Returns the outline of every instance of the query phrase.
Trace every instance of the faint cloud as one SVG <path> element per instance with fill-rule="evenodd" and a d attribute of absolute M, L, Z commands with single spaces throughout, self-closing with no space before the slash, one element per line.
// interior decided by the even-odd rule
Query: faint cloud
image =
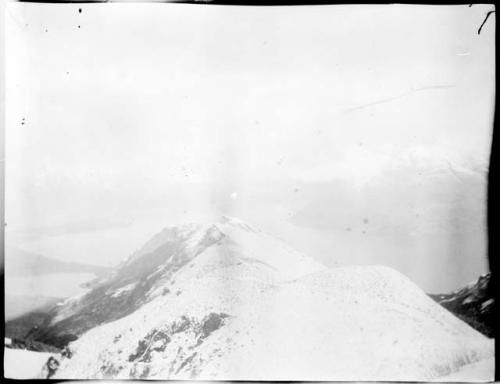
<path fill-rule="evenodd" d="M 42 236 L 60 236 L 70 234 L 76 234 L 97 232 L 129 227 L 133 221 L 99 220 L 86 220 L 84 221 L 75 221 L 57 225 L 42 227 L 38 227 L 24 228 L 15 230 L 16 233 L 28 236 L 33 236 L 37 237 Z"/>

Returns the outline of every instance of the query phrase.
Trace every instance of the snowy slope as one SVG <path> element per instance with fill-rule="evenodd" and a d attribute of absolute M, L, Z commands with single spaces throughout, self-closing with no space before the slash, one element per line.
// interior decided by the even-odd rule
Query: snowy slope
<path fill-rule="evenodd" d="M 69 345 L 74 353 L 73 358 L 64 360 L 55 378 L 66 379 L 88 378 L 93 379 L 111 378 L 265 380 L 417 380 L 429 381 L 456 372 L 469 364 L 493 358 L 493 342 L 442 308 L 405 277 L 386 267 L 348 267 L 328 269 L 291 249 L 280 241 L 236 219 L 225 218 L 217 223 L 168 228 L 124 262 L 102 287 L 96 287 L 100 300 L 92 293 L 90 302 L 101 302 L 99 309 L 125 297 L 134 309 L 115 317 L 108 311 L 108 318 L 100 325 L 79 320 L 89 308 L 89 298 L 81 297 L 68 302 L 56 313 L 49 328 L 53 331 L 66 326 L 82 329 L 83 335 Z M 492 372 L 486 372 L 484 379 L 490 379 Z"/>
<path fill-rule="evenodd" d="M 52 353 L 38 352 L 18 349 L 4 348 L 4 377 L 12 379 L 40 379 L 43 365 L 45 364 L 49 357 L 53 355 Z"/>
<path fill-rule="evenodd" d="M 197 283 L 180 282 L 179 287 L 180 294 L 161 296 L 128 317 L 90 331 L 72 345 L 76 353 L 59 372 L 58 378 L 124 378 L 267 380 L 431 380 L 454 372 L 470 362 L 493 357 L 493 343 L 434 303 L 422 292 L 398 273 L 383 267 L 350 267 L 321 272 L 286 283 L 272 284 L 256 280 L 233 278 L 230 273 L 221 281 L 221 272 L 197 277 Z"/>

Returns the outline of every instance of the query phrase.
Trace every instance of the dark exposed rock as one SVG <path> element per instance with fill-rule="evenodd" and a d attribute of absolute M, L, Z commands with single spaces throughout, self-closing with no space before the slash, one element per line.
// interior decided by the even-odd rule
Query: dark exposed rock
<path fill-rule="evenodd" d="M 211 333 L 220 328 L 223 324 L 224 319 L 228 317 L 228 315 L 223 313 L 219 313 L 219 314 L 211 312 L 205 319 L 204 319 L 202 327 L 202 334 L 201 338 L 207 338 Z"/>
<path fill-rule="evenodd" d="M 458 317 L 483 334 L 491 338 L 495 337 L 494 304 L 494 296 L 491 272 L 480 277 L 476 282 L 454 292 L 447 294 L 434 294 L 428 295 L 433 299 Z"/>
<path fill-rule="evenodd" d="M 186 316 L 182 316 L 174 322 L 159 329 L 154 329 L 146 335 L 139 341 L 135 350 L 128 358 L 128 362 L 139 363 L 147 363 L 151 362 L 152 352 L 163 352 L 171 341 L 173 335 L 184 332 L 191 332 L 197 339 L 196 345 L 200 344 L 215 331 L 223 326 L 225 320 L 229 315 L 222 313 L 214 313 L 212 312 L 200 321 Z M 178 372 L 191 361 L 196 354 L 195 352 L 190 357 L 186 358 L 178 369 Z M 136 371 L 134 378 L 142 378 Z M 179 349 L 176 354 L 182 356 Z M 188 347 L 187 349 L 193 349 Z"/>

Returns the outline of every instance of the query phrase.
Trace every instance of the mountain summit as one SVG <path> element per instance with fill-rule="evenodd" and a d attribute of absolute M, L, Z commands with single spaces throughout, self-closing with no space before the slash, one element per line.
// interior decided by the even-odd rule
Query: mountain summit
<path fill-rule="evenodd" d="M 355 266 L 329 269 L 294 250 L 281 241 L 238 219 L 224 217 L 215 222 L 202 224 L 194 223 L 165 228 L 118 266 L 109 276 L 97 281 L 89 293 L 69 300 L 54 309 L 49 319 L 36 336 L 38 340 L 61 346 L 69 344 L 73 358 L 63 360 L 55 378 L 68 379 L 122 379 L 291 380 L 372 380 L 429 381 L 458 371 L 470 363 L 491 362 L 494 343 L 441 307 L 404 276 L 390 268 L 377 266 Z M 492 379 L 491 369 L 481 378 Z"/>
<path fill-rule="evenodd" d="M 178 226 L 170 226 L 163 229 L 125 260 L 107 276 L 94 281 L 92 290 L 85 295 L 68 299 L 53 310 L 48 321 L 40 328 L 40 332 L 36 335 L 37 340 L 62 347 L 86 331 L 98 325 L 109 322 L 130 314 L 159 295 L 164 295 L 171 290 L 175 290 L 175 282 L 189 270 L 194 267 L 217 270 L 239 274 L 244 271 L 243 279 L 278 281 L 289 279 L 324 269 L 322 265 L 290 248 L 284 243 L 240 220 L 223 215 L 218 221 L 210 223 L 188 223 Z"/>

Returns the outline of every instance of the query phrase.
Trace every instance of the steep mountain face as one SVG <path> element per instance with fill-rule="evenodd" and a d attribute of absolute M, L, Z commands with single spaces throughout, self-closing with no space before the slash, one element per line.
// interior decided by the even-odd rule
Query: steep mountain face
<path fill-rule="evenodd" d="M 7 247 L 6 254 L 5 299 L 5 332 L 7 337 L 12 337 L 24 342 L 28 345 L 33 345 L 29 340 L 24 340 L 25 336 L 32 328 L 40 326 L 50 317 L 49 313 L 55 304 L 78 292 L 86 290 L 84 285 L 109 273 L 111 269 L 106 267 L 63 261 L 28 252 L 12 247 Z"/>
<path fill-rule="evenodd" d="M 479 277 L 478 280 L 469 284 L 463 288 L 451 293 L 447 294 L 430 295 L 434 300 L 476 329 L 491 338 L 495 337 L 494 314 L 494 296 L 491 281 L 491 272 Z"/>
<path fill-rule="evenodd" d="M 133 254 L 108 276 L 94 281 L 92 290 L 81 297 L 70 298 L 52 310 L 47 320 L 35 336 L 36 340 L 62 347 L 86 331 L 98 325 L 112 321 L 132 313 L 158 295 L 177 294 L 181 291 L 176 288 L 174 276 L 183 268 L 194 266 L 190 262 L 202 254 L 214 252 L 227 254 L 228 263 L 259 264 L 266 267 L 263 276 L 270 273 L 275 278 L 290 278 L 303 273 L 311 272 L 324 268 L 319 264 L 299 254 L 269 236 L 246 224 L 235 219 L 225 217 L 217 224 L 188 224 L 178 227 L 168 227 L 156 235 L 139 250 Z M 259 270 L 257 277 L 262 278 Z"/>
<path fill-rule="evenodd" d="M 347 267 L 328 269 L 285 245 L 280 241 L 236 219 L 225 218 L 218 223 L 204 225 L 195 224 L 165 229 L 125 261 L 108 277 L 98 282 L 89 294 L 72 299 L 56 309 L 36 338 L 63 344 L 74 338 L 69 346 L 73 353 L 72 359 L 63 359 L 55 379 L 125 379 L 134 378 L 163 379 L 250 380 L 431 380 L 455 372 L 470 363 L 491 361 L 494 343 L 442 308 L 405 277 L 386 267 Z M 483 379 L 492 379 L 492 368 Z"/>

